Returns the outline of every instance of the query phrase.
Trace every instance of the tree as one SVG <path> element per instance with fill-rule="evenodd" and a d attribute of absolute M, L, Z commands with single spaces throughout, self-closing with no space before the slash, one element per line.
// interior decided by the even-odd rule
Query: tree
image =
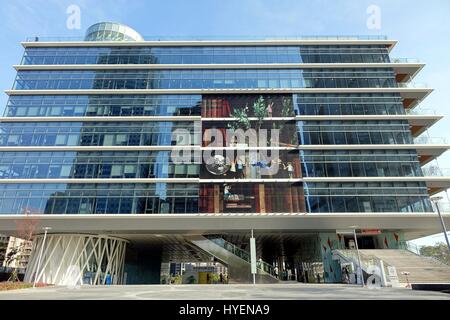
<path fill-rule="evenodd" d="M 13 247 L 7 254 L 5 260 L 5 265 L 8 266 L 18 259 L 18 255 L 20 254 L 20 250 L 19 247 Z M 17 268 L 13 268 L 13 269 L 8 279 L 8 281 L 12 282 L 16 282 L 20 281 L 18 276 L 18 272 Z"/>
<path fill-rule="evenodd" d="M 292 98 L 288 97 L 283 97 L 282 100 L 282 106 L 283 104 L 282 113 L 282 117 L 288 117 L 292 116 L 293 112 L 292 103 Z"/>
<path fill-rule="evenodd" d="M 32 217 L 33 211 L 25 207 L 24 212 L 24 217 L 15 221 L 17 230 L 17 238 L 24 240 L 25 241 L 19 241 L 19 245 L 12 247 L 5 258 L 5 265 L 8 266 L 13 265 L 15 261 L 18 261 L 22 255 L 26 250 L 29 245 L 30 247 L 34 236 L 34 234 L 38 227 L 39 223 L 38 219 Z M 14 282 L 20 281 L 18 275 L 18 267 L 14 266 L 10 276 L 8 280 Z"/>
<path fill-rule="evenodd" d="M 450 253 L 448 252 L 448 248 L 446 244 L 441 242 L 442 243 L 438 243 L 433 246 L 424 246 L 420 248 L 420 253 L 421 255 L 433 257 L 449 265 L 450 265 Z"/>
<path fill-rule="evenodd" d="M 230 116 L 237 119 L 235 121 L 231 121 L 228 125 L 229 128 L 235 130 L 235 131 L 239 129 L 248 130 L 251 126 L 250 121 L 248 115 L 248 104 L 244 107 L 246 108 L 240 109 L 234 109 Z"/>
<path fill-rule="evenodd" d="M 6 241 L 0 241 L 0 267 L 2 266 L 4 261 L 5 261 L 6 257 L 7 243 Z"/>
<path fill-rule="evenodd" d="M 268 117 L 268 104 L 266 104 L 263 96 L 260 96 L 255 102 L 253 105 L 253 112 L 255 116 L 257 119 L 257 131 L 259 131 L 262 125 L 264 117 Z"/>

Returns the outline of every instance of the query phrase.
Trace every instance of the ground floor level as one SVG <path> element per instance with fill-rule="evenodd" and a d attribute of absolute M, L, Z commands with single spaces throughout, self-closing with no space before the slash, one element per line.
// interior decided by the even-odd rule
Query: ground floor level
<path fill-rule="evenodd" d="M 335 213 L 331 214 L 309 214 L 301 215 L 283 214 L 187 215 L 72 215 L 0 216 L 1 233 L 12 236 L 16 235 L 20 228 L 32 227 L 34 237 L 32 252 L 25 276 L 25 281 L 50 283 L 57 285 L 97 285 L 196 284 L 214 284 L 283 283 L 292 282 L 299 283 L 356 284 L 369 277 L 376 268 L 379 272 L 384 286 L 390 276 L 395 278 L 391 261 L 403 263 L 404 271 L 413 275 L 419 270 L 427 270 L 428 279 L 417 273 L 417 281 L 424 282 L 431 278 L 436 281 L 450 282 L 447 266 L 431 265 L 432 261 L 419 260 L 406 254 L 408 240 L 440 232 L 440 224 L 436 215 L 431 213 Z M 383 259 L 390 263 L 383 263 L 373 253 L 383 252 Z M 392 257 L 392 253 L 405 251 L 404 256 Z M 444 214 L 444 218 L 450 226 L 450 214 Z M 251 245 L 252 232 L 255 246 Z"/>
<path fill-rule="evenodd" d="M 266 299 L 325 300 L 350 300 L 354 299 L 373 300 L 403 300 L 407 299 L 418 300 L 450 300 L 450 295 L 438 292 L 412 290 L 407 288 L 393 288 L 369 289 L 358 286 L 321 284 L 282 283 L 280 284 L 263 284 L 255 285 L 233 284 L 219 287 L 214 285 L 147 285 L 107 286 L 83 286 L 75 288 L 59 286 L 33 289 L 24 289 L 4 292 L 0 292 L 0 300 L 44 300 L 49 299 L 72 300 L 85 299 L 102 300 L 141 300 L 145 299 L 164 300 L 213 300 L 217 299 L 230 300 L 262 300 Z"/>
<path fill-rule="evenodd" d="M 367 250 L 386 249 L 407 249 L 402 230 L 377 230 L 351 229 L 316 232 L 273 232 L 265 231 L 251 232 L 233 232 L 192 234 L 186 233 L 168 234 L 129 234 L 126 238 L 104 235 L 86 234 L 50 233 L 37 236 L 33 248 L 33 252 L 24 280 L 64 285 L 169 284 L 221 284 L 244 283 L 274 283 L 289 282 L 312 283 L 339 283 L 356 284 L 361 283 L 361 277 L 368 277 L 367 263 L 376 263 L 365 255 L 356 253 Z M 252 274 L 252 254 L 254 269 Z M 250 245 L 253 238 L 255 246 Z M 364 265 L 361 272 L 358 267 Z"/>

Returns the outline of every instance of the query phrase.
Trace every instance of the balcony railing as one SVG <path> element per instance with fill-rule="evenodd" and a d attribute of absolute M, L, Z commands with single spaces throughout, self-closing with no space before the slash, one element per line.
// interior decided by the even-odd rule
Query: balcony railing
<path fill-rule="evenodd" d="M 450 176 L 450 168 L 441 168 L 437 166 L 430 166 L 422 168 L 422 173 L 423 171 L 424 176 Z"/>
<path fill-rule="evenodd" d="M 436 111 L 432 109 L 422 108 L 416 108 L 412 109 L 406 109 L 406 114 L 409 115 L 436 115 Z"/>
<path fill-rule="evenodd" d="M 213 242 L 223 248 L 242 259 L 250 263 L 251 261 L 250 254 L 242 249 L 239 248 L 235 245 L 227 241 L 222 238 L 210 238 L 209 240 Z M 273 266 L 261 260 L 257 260 L 257 268 L 273 276 L 276 276 L 276 274 Z"/>
<path fill-rule="evenodd" d="M 429 137 L 421 136 L 414 139 L 414 144 L 447 144 L 447 140 L 445 138 L 441 137 Z"/>
<path fill-rule="evenodd" d="M 399 244 L 399 249 L 407 250 L 415 254 L 423 257 L 427 257 L 436 261 L 450 266 L 449 262 L 445 259 L 438 255 L 427 255 L 423 254 L 422 249 L 425 246 L 420 246 L 413 243 L 409 241 L 400 241 Z"/>
<path fill-rule="evenodd" d="M 233 36 L 228 36 L 145 36 L 143 37 L 145 41 L 213 41 L 215 40 L 220 41 L 247 40 L 251 41 L 252 40 L 388 40 L 387 36 L 381 35 L 339 35 L 299 36 L 296 35 L 292 36 L 279 36 L 275 35 L 261 36 Z M 46 37 L 34 36 L 32 37 L 27 37 L 25 42 L 67 42 L 84 41 L 84 37 L 57 36 L 53 37 Z"/>
<path fill-rule="evenodd" d="M 409 58 L 391 58 L 391 63 L 420 63 L 420 61 L 419 59 Z"/>
<path fill-rule="evenodd" d="M 428 88 L 427 84 L 425 83 L 406 82 L 398 82 L 398 88 Z"/>
<path fill-rule="evenodd" d="M 439 210 L 442 212 L 446 213 L 450 213 L 450 203 L 448 202 L 439 202 Z"/>

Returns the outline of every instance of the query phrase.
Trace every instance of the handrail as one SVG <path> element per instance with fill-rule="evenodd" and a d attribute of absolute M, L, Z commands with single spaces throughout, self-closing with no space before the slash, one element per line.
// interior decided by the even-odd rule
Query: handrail
<path fill-rule="evenodd" d="M 244 250 L 229 242 L 222 238 L 207 238 L 211 241 L 230 252 L 246 261 L 250 263 L 251 259 L 250 258 L 250 254 Z M 257 264 L 257 268 L 273 276 L 275 275 L 274 268 L 273 266 L 268 263 L 258 259 Z"/>
<path fill-rule="evenodd" d="M 406 82 L 398 82 L 397 85 L 400 88 L 418 88 L 422 89 L 424 88 L 428 88 L 427 84 L 425 83 Z"/>
<path fill-rule="evenodd" d="M 275 35 L 259 36 L 205 36 L 197 35 L 199 36 L 160 36 L 154 35 L 152 36 L 143 36 L 145 41 L 206 41 L 247 40 L 251 41 L 266 40 L 388 40 L 387 36 L 381 35 L 331 35 L 315 36 L 310 35 L 300 36 L 296 35 L 290 36 L 279 36 Z M 85 41 L 85 38 L 80 36 L 60 36 L 46 37 L 34 36 L 32 37 L 27 37 L 25 42 L 72 42 Z"/>
<path fill-rule="evenodd" d="M 447 144 L 447 140 L 445 138 L 441 137 L 434 137 L 420 136 L 414 139 L 414 144 Z"/>
<path fill-rule="evenodd" d="M 415 58 L 391 58 L 390 62 L 393 63 L 420 63 L 420 60 Z"/>
<path fill-rule="evenodd" d="M 421 108 L 415 108 L 413 109 L 406 109 L 406 114 L 409 115 L 435 115 L 437 114 L 435 110 L 431 109 Z"/>
<path fill-rule="evenodd" d="M 450 263 L 446 261 L 441 259 L 437 256 L 430 256 L 422 254 L 421 250 L 423 246 L 420 246 L 410 242 L 406 241 L 401 241 L 399 244 L 399 248 L 403 249 L 422 257 L 425 257 L 433 259 L 438 262 L 450 266 Z"/>
<path fill-rule="evenodd" d="M 389 263 L 373 255 L 368 254 L 364 253 L 360 253 L 359 256 L 361 258 L 362 270 L 366 270 L 366 274 L 370 267 L 374 267 L 374 266 L 378 267 L 382 264 L 379 262 L 382 262 L 383 268 L 384 273 L 388 275 L 389 267 L 393 267 Z M 359 261 L 357 253 L 355 251 L 357 250 L 345 249 L 337 249 L 333 251 L 347 259 L 353 262 L 357 265 L 359 265 Z"/>
<path fill-rule="evenodd" d="M 421 168 L 424 175 L 425 176 L 450 176 L 450 168 L 440 168 L 439 166 L 435 166 L 431 165 L 429 166 Z"/>

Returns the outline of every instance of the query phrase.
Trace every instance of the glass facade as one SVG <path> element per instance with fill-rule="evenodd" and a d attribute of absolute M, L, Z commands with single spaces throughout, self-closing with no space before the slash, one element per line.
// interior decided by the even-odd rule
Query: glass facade
<path fill-rule="evenodd" d="M 18 71 L 13 90 L 92 89 L 197 89 L 220 88 L 361 88 L 370 87 L 376 88 L 383 87 L 388 88 L 397 86 L 394 70 L 385 68 L 373 69 L 365 69 L 242 69 L 213 70 L 209 69 L 187 70 L 129 70 L 63 71 Z"/>
<path fill-rule="evenodd" d="M 326 151 L 322 150 L 318 151 L 301 150 L 300 154 L 303 176 L 312 177 L 386 177 L 393 176 L 397 177 L 416 176 L 423 176 L 421 168 L 418 160 L 418 156 L 416 150 L 363 150 L 359 151 L 347 150 Z"/>
<path fill-rule="evenodd" d="M 19 122 L 3 123 L 0 135 L 0 146 L 156 146 L 185 145 L 194 145 L 199 143 L 200 137 L 199 126 L 195 126 L 193 122 L 186 122 L 182 121 L 176 122 L 158 122 L 153 122 Z M 187 130 L 193 139 L 182 139 L 174 133 L 177 130 Z"/>
<path fill-rule="evenodd" d="M 43 183 L 31 184 L 23 183 L 21 184 L 0 184 L 0 214 L 24 214 L 28 213 L 35 214 L 134 214 L 177 213 L 181 214 L 198 212 L 198 202 L 199 194 L 197 184 L 174 184 L 162 183 L 140 184 L 57 184 Z"/>
<path fill-rule="evenodd" d="M 277 68 L 273 63 L 390 63 L 386 45 L 242 45 L 150 46 L 146 44 L 109 46 L 27 47 L 22 61 L 23 65 L 119 64 L 266 64 L 263 69 L 255 67 L 228 69 L 218 66 L 200 69 L 164 67 L 157 69 L 65 70 L 19 70 L 13 88 L 17 90 L 69 90 L 61 94 L 39 92 L 11 95 L 4 116 L 20 118 L 0 123 L 0 146 L 9 148 L 0 152 L 0 179 L 35 179 L 31 181 L 10 181 L 0 185 L 0 214 L 21 214 L 25 213 L 66 214 L 251 213 L 257 214 L 284 213 L 397 212 L 432 212 L 426 184 L 422 182 L 367 182 L 363 177 L 423 177 L 416 150 L 383 149 L 383 145 L 413 144 L 409 120 L 331 120 L 326 116 L 367 115 L 405 115 L 404 98 L 398 93 L 386 93 L 381 90 L 360 90 L 355 93 L 230 94 L 216 89 L 377 88 L 398 88 L 396 72 L 391 68 L 373 66 L 346 68 Z M 119 40 L 127 32 L 119 26 L 103 24 L 88 31 L 89 40 Z M 185 146 L 211 147 L 219 133 L 224 136 L 223 147 L 204 148 L 202 152 L 185 154 L 182 162 L 176 161 L 170 147 Z M 301 145 L 371 145 L 381 145 L 374 150 L 302 150 Z M 212 89 L 204 94 L 137 94 L 133 89 Z M 238 129 L 269 132 L 265 142 L 258 135 L 256 151 L 247 136 L 243 142 L 227 132 Z M 358 182 L 304 182 L 306 178 L 357 178 Z M 77 89 L 108 89 L 107 94 L 78 94 Z M 108 183 L 106 179 L 148 179 L 140 183 Z M 125 119 L 140 116 L 153 117 L 185 117 L 178 119 Z M 176 179 L 199 178 L 193 182 L 171 180 L 165 184 L 152 179 Z M 21 120 L 20 117 L 49 117 L 48 121 Z M 324 116 L 316 120 L 303 120 L 301 116 Z M 78 117 L 73 121 L 55 119 L 59 117 Z M 188 133 L 189 139 L 181 138 L 178 131 Z M 115 89 L 131 89 L 116 95 Z M 62 179 L 59 184 L 44 179 Z M 133 147 L 153 147 L 146 151 Z M 105 179 L 101 184 L 89 179 Z M 99 117 L 82 121 L 81 117 Z M 127 41 L 138 40 L 134 34 Z"/>
<path fill-rule="evenodd" d="M 300 144 L 309 145 L 332 144 L 340 145 L 353 144 L 413 144 L 413 140 L 408 121 L 404 120 L 356 121 L 297 121 Z"/>
<path fill-rule="evenodd" d="M 304 189 L 307 206 L 309 212 L 320 212 L 324 213 L 341 212 L 433 212 L 429 198 L 428 190 L 424 182 L 361 182 L 349 183 L 345 183 L 305 183 Z"/>
<path fill-rule="evenodd" d="M 294 94 L 293 97 L 295 114 L 298 115 L 383 115 L 398 115 L 405 114 L 405 110 L 403 104 L 402 99 L 399 94 L 354 94 L 301 94 L 303 95 Z"/>
<path fill-rule="evenodd" d="M 251 63 L 386 63 L 390 62 L 386 46 L 366 46 L 362 45 L 344 46 L 309 46 L 204 46 L 182 47 L 95 47 L 27 48 L 23 57 L 22 64 L 29 65 L 76 64 L 217 64 L 232 63 L 236 64 Z"/>
<path fill-rule="evenodd" d="M 32 96 L 11 96 L 6 107 L 5 116 L 12 117 L 68 117 L 72 116 L 76 117 L 87 116 L 199 116 L 202 99 L 201 95 L 45 95 L 34 95 Z"/>
<path fill-rule="evenodd" d="M 74 178 L 78 179 L 91 178 L 198 178 L 201 159 L 192 157 L 191 164 L 175 164 L 172 160 L 171 151 L 105 151 L 101 152 L 4 152 L 0 158 L 0 179 L 35 179 L 58 178 Z"/>

